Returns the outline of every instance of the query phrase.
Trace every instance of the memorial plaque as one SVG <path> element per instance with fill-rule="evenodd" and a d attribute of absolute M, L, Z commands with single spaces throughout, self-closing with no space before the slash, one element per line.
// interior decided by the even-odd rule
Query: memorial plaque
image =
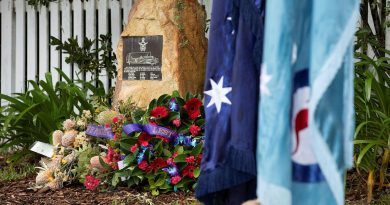
<path fill-rule="evenodd" d="M 161 70 L 162 62 L 163 36 L 159 35 L 155 36 L 133 36 L 123 37 L 123 58 L 124 56 L 123 65 L 123 80 L 162 80 L 162 74 Z"/>

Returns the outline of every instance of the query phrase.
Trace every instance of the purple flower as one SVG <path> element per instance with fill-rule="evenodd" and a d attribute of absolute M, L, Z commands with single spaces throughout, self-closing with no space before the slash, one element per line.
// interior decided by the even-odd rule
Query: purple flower
<path fill-rule="evenodd" d="M 175 98 L 171 98 L 170 102 L 169 103 L 168 108 L 172 111 L 179 111 L 179 105 L 176 103 Z"/>
<path fill-rule="evenodd" d="M 178 170 L 176 166 L 172 166 L 174 167 L 163 168 L 163 171 L 167 172 L 170 176 L 177 176 L 179 175 Z"/>

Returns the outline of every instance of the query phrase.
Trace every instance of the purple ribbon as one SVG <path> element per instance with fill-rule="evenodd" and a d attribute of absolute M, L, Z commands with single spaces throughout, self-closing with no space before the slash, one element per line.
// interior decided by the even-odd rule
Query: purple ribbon
<path fill-rule="evenodd" d="M 149 134 L 150 135 L 157 135 L 161 136 L 170 140 L 172 140 L 178 136 L 178 135 L 179 134 L 174 131 L 164 127 L 149 124 L 145 125 L 135 124 L 130 124 L 123 126 L 123 131 L 128 135 L 129 135 L 134 132 L 145 132 Z M 109 127 L 93 125 L 88 125 L 87 127 L 86 134 L 92 136 L 100 138 L 111 138 L 111 140 L 114 136 L 114 133 L 113 133 L 111 128 Z"/>
<path fill-rule="evenodd" d="M 114 138 L 114 135 L 116 134 L 113 133 L 111 128 L 109 127 L 94 125 L 88 125 L 87 127 L 86 134 L 92 136 L 100 138 Z"/>
<path fill-rule="evenodd" d="M 179 135 L 178 134 L 178 133 L 170 129 L 163 127 L 149 124 L 145 125 L 133 124 L 128 124 L 123 127 L 123 131 L 128 135 L 134 132 L 142 132 L 142 131 L 147 133 L 150 135 L 157 135 L 161 136 L 170 140 Z"/>

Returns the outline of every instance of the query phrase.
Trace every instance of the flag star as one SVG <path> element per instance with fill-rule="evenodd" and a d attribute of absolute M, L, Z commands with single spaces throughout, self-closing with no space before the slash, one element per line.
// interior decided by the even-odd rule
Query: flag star
<path fill-rule="evenodd" d="M 210 79 L 211 85 L 212 86 L 211 90 L 206 91 L 204 92 L 205 94 L 210 96 L 212 98 L 207 106 L 208 107 L 212 107 L 210 106 L 215 105 L 218 113 L 219 113 L 221 109 L 222 103 L 225 103 L 231 105 L 231 101 L 228 99 L 226 95 L 232 90 L 232 87 L 223 87 L 223 75 L 220 80 L 219 79 L 218 84 L 212 79 Z"/>
<path fill-rule="evenodd" d="M 267 74 L 267 70 L 266 72 L 267 67 L 264 63 L 262 66 L 260 78 L 260 92 L 263 94 L 267 95 L 271 95 L 271 93 L 270 92 L 267 84 L 269 83 L 272 78 L 271 75 Z"/>

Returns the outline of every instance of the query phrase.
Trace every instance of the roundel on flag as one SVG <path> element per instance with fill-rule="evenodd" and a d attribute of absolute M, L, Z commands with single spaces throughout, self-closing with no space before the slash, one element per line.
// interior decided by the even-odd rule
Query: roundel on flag
<path fill-rule="evenodd" d="M 304 69 L 296 73 L 294 77 L 294 81 L 292 105 L 292 134 L 292 151 L 291 155 L 292 159 L 293 175 L 293 181 L 298 182 L 308 183 L 313 182 L 319 182 L 324 180 L 324 177 L 319 166 L 316 158 L 312 150 L 310 139 L 309 122 L 309 111 L 310 89 L 308 81 L 308 69 Z"/>

